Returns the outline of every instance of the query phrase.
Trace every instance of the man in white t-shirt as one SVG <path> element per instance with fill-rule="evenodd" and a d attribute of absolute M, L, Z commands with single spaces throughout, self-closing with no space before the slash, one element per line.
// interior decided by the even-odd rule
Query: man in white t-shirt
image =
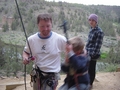
<path fill-rule="evenodd" d="M 48 14 L 41 14 L 37 16 L 37 21 L 39 32 L 28 37 L 29 44 L 32 52 L 33 57 L 35 57 L 34 63 L 34 67 L 31 76 L 33 84 L 33 90 L 55 90 L 58 83 L 59 75 L 61 60 L 61 52 L 64 52 L 65 50 L 66 42 L 66 38 L 63 36 L 52 31 L 51 32 L 52 26 L 52 19 L 50 15 Z M 24 48 L 23 55 L 23 62 L 24 64 L 28 64 L 29 62 L 28 58 L 30 57 L 30 50 L 28 46 L 28 44 L 27 42 Z"/>

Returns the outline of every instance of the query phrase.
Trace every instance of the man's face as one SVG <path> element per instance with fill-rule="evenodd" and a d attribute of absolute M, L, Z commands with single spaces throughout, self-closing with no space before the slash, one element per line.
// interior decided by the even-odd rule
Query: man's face
<path fill-rule="evenodd" d="M 89 19 L 89 23 L 92 28 L 96 27 L 97 24 L 96 21 L 92 20 L 94 19 Z"/>
<path fill-rule="evenodd" d="M 46 20 L 40 20 L 39 24 L 38 22 L 38 26 L 40 33 L 41 37 L 45 37 L 49 36 L 52 28 L 52 24 L 50 20 L 44 21 Z"/>

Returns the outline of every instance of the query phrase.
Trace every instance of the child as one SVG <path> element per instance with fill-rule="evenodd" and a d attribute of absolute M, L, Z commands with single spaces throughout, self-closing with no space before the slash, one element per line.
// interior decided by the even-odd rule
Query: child
<path fill-rule="evenodd" d="M 84 50 L 84 45 L 85 45 L 81 38 L 77 36 L 77 37 L 72 38 L 69 40 L 69 44 L 66 45 L 66 53 L 67 57 L 65 63 L 66 64 L 62 64 L 61 68 L 67 75 L 64 81 L 65 83 L 58 89 L 61 90 L 89 90 L 89 81 L 88 68 L 88 64 L 90 59 L 88 55 L 87 54 L 83 54 Z"/>

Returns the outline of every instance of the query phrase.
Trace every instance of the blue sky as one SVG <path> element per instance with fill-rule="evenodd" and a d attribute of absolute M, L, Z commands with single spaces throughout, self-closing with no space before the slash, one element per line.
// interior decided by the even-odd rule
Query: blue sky
<path fill-rule="evenodd" d="M 63 1 L 71 3 L 76 3 L 88 5 L 93 5 L 91 4 L 98 5 L 115 5 L 120 6 L 120 4 L 119 0 L 45 0 L 48 1 L 55 1 L 56 2 L 61 1 L 65 2 Z"/>

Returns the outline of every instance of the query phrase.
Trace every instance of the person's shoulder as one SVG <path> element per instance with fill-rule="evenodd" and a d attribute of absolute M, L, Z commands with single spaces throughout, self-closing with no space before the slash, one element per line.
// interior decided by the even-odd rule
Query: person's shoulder
<path fill-rule="evenodd" d="M 81 55 L 79 55 L 79 59 L 81 60 L 85 60 L 86 58 L 86 54 L 85 56 Z"/>
<path fill-rule="evenodd" d="M 37 37 L 38 36 L 38 32 L 36 33 L 35 33 L 29 36 L 28 39 L 33 39 Z"/>
<path fill-rule="evenodd" d="M 90 60 L 90 56 L 88 55 L 83 55 L 85 56 L 81 55 L 79 56 L 80 60 L 90 61 L 88 60 Z"/>
<path fill-rule="evenodd" d="M 96 35 L 97 34 L 104 36 L 104 33 L 102 29 L 98 26 L 96 31 Z"/>
<path fill-rule="evenodd" d="M 103 31 L 98 25 L 97 30 L 99 32 L 103 32 Z"/>

